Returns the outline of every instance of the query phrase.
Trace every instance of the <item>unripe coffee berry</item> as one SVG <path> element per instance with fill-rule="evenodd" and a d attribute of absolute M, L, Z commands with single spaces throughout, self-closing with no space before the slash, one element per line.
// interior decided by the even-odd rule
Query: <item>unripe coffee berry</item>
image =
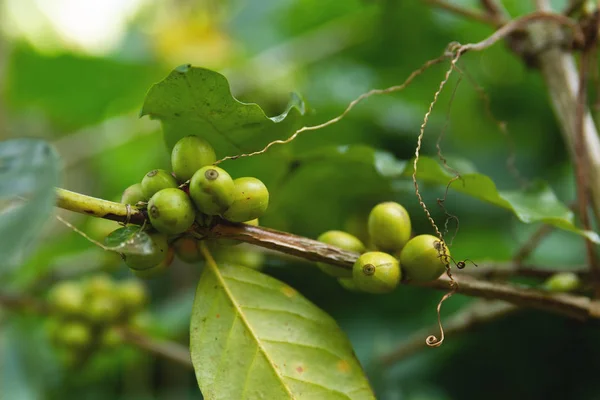
<path fill-rule="evenodd" d="M 227 211 L 222 215 L 226 219 L 235 222 L 242 222 L 261 217 L 268 208 L 269 200 L 269 192 L 263 182 L 256 178 L 252 177 L 242 177 L 234 180 L 235 190 L 235 197 L 234 201 Z"/>
<path fill-rule="evenodd" d="M 411 232 L 411 223 L 409 215 L 405 208 L 399 204 L 394 202 L 386 202 L 376 205 L 371 211 L 368 218 L 368 230 L 372 243 L 380 250 L 390 253 L 395 253 L 399 251 L 403 248 L 410 238 Z"/>
<path fill-rule="evenodd" d="M 59 313 L 70 315 L 78 315 L 83 312 L 85 301 L 85 294 L 83 288 L 77 282 L 65 282 L 67 281 L 56 284 L 50 291 L 49 294 L 49 302 L 52 308 L 56 310 Z"/>
<path fill-rule="evenodd" d="M 348 233 L 337 230 L 331 230 L 320 235 L 317 240 L 324 243 L 340 248 L 344 250 L 351 251 L 358 253 L 362 253 L 366 250 L 364 244 L 356 237 Z M 345 277 L 352 277 L 352 270 L 317 262 L 317 265 L 321 270 L 331 276 L 340 278 Z"/>
<path fill-rule="evenodd" d="M 212 146 L 205 140 L 197 136 L 187 136 L 178 141 L 173 148 L 171 156 L 172 169 L 179 181 L 184 182 L 190 179 L 198 169 L 216 162 L 216 155 Z"/>
<path fill-rule="evenodd" d="M 148 215 L 153 227 L 160 232 L 172 235 L 183 233 L 190 228 L 194 221 L 195 215 L 195 210 L 189 197 L 184 191 L 176 188 L 169 188 L 158 191 L 148 202 Z"/>
<path fill-rule="evenodd" d="M 358 290 L 370 293 L 387 293 L 392 291 L 398 286 L 401 276 L 401 272 L 399 263 L 397 259 L 389 254 L 381 252 L 366 252 L 358 258 L 353 267 L 353 280 L 355 285 Z"/>
<path fill-rule="evenodd" d="M 59 344 L 66 347 L 78 348 L 79 349 L 84 348 L 91 344 L 92 338 L 92 333 L 89 326 L 80 322 L 68 322 L 58 326 L 55 334 L 54 341 Z"/>
<path fill-rule="evenodd" d="M 173 242 L 173 246 L 176 256 L 181 260 L 187 263 L 195 263 L 203 259 L 202 255 L 200 251 L 199 241 L 191 236 L 184 236 L 179 238 Z"/>
<path fill-rule="evenodd" d="M 136 183 L 126 188 L 122 195 L 120 203 L 134 205 L 140 202 L 146 201 L 147 199 L 144 194 L 141 183 Z"/>
<path fill-rule="evenodd" d="M 153 268 L 167 258 L 169 247 L 166 234 L 156 233 L 150 233 L 149 236 L 152 242 L 152 252 L 149 254 L 127 254 L 124 256 L 125 262 L 130 269 L 139 271 Z"/>
<path fill-rule="evenodd" d="M 209 215 L 219 215 L 225 212 L 233 203 L 235 199 L 235 188 L 233 179 L 226 171 L 221 168 L 213 166 L 207 166 L 200 169 L 192 176 L 189 187 L 190 196 L 197 207 L 203 213 Z"/>
<path fill-rule="evenodd" d="M 139 278 L 144 279 L 153 279 L 160 276 L 164 274 L 172 263 L 174 256 L 174 251 L 172 247 L 168 249 L 166 258 L 163 261 L 151 268 L 143 270 L 132 270 L 135 275 Z"/>
<path fill-rule="evenodd" d="M 134 279 L 130 279 L 119 282 L 116 289 L 117 298 L 128 315 L 131 315 L 141 310 L 148 300 L 148 297 L 145 286 L 138 280 Z"/>
<path fill-rule="evenodd" d="M 107 296 L 91 298 L 86 307 L 86 316 L 89 321 L 96 324 L 110 324 L 118 320 L 121 315 L 123 310 L 122 305 L 118 302 L 116 298 Z"/>
<path fill-rule="evenodd" d="M 164 189 L 171 188 L 178 188 L 177 182 L 173 176 L 168 172 L 164 170 L 160 169 L 156 169 L 147 173 L 142 180 L 141 185 L 143 194 L 146 199 L 150 199 L 154 194 Z"/>
<path fill-rule="evenodd" d="M 447 263 L 450 261 L 450 251 L 444 243 L 443 247 L 439 238 L 431 235 L 419 235 L 409 240 L 400 253 L 400 262 L 405 273 L 410 280 L 417 282 L 422 282 L 435 280 L 445 272 Z M 446 258 L 444 255 L 444 247 Z"/>
<path fill-rule="evenodd" d="M 352 277 L 348 278 L 340 278 L 338 279 L 338 283 L 345 289 L 349 291 L 355 292 L 359 291 Z"/>
<path fill-rule="evenodd" d="M 581 284 L 581 282 L 577 274 L 570 272 L 566 272 L 562 273 L 557 273 L 548 278 L 544 284 L 544 287 L 548 290 L 556 292 L 568 292 L 573 291 L 578 289 Z"/>

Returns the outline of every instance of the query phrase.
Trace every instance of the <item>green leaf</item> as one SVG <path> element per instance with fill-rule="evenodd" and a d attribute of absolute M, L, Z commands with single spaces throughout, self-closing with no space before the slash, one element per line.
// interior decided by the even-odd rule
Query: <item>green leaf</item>
<path fill-rule="evenodd" d="M 7 76 L 4 80 L 6 87 L 6 103 L 13 110 L 26 112 L 31 109 L 40 110 L 55 124 L 61 128 L 51 131 L 66 132 L 88 125 L 98 123 L 111 116 L 128 113 L 137 108 L 143 99 L 143 94 L 163 71 L 147 62 L 135 62 L 88 56 L 74 53 L 44 54 L 25 44 L 16 44 L 11 50 L 7 68 Z"/>
<path fill-rule="evenodd" d="M 294 94 L 285 111 L 280 115 L 269 118 L 258 104 L 242 103 L 232 96 L 227 79 L 219 73 L 206 69 L 184 65 L 174 69 L 164 80 L 152 86 L 147 95 L 140 116 L 147 115 L 162 122 L 166 144 L 170 150 L 178 140 L 187 135 L 198 135 L 210 142 L 216 150 L 218 157 L 241 154 L 260 150 L 272 141 L 289 137 L 300 125 L 300 118 L 304 113 L 304 104 L 301 98 Z"/>
<path fill-rule="evenodd" d="M 332 318 L 286 284 L 252 269 L 229 265 L 217 266 L 208 253 L 207 263 L 198 285 L 191 319 L 191 355 L 200 389 L 207 399 L 334 399 L 375 399 L 370 386 L 347 338 Z"/>
<path fill-rule="evenodd" d="M 452 183 L 451 189 L 468 195 L 494 205 L 511 211 L 524 223 L 542 222 L 586 237 L 596 243 L 600 243 L 600 237 L 597 233 L 580 229 L 575 226 L 573 212 L 557 199 L 551 188 L 544 182 L 537 182 L 525 191 L 499 191 L 494 183 L 488 176 L 478 173 L 471 172 L 462 174 L 460 179 Z M 443 167 L 434 159 L 420 156 L 417 171 L 417 179 L 427 182 L 447 185 L 449 181 L 454 175 Z M 407 177 L 413 175 L 412 160 L 402 174 Z"/>
<path fill-rule="evenodd" d="M 110 250 L 118 252 L 122 254 L 130 254 L 143 255 L 152 254 L 154 250 L 154 245 L 149 235 L 138 226 L 132 225 L 120 228 L 110 233 L 105 239 L 105 244 Z"/>
<path fill-rule="evenodd" d="M 31 252 L 32 244 L 36 239 L 44 223 L 53 212 L 55 201 L 55 194 L 54 189 L 59 180 L 59 157 L 53 148 L 46 142 L 41 140 L 21 138 L 0 142 L 0 238 L 0 252 L 3 261 L 0 268 L 13 268 L 22 264 Z"/>

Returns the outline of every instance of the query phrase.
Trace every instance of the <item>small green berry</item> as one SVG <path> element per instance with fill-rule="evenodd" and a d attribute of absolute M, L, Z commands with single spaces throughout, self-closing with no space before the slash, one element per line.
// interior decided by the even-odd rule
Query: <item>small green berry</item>
<path fill-rule="evenodd" d="M 192 237 L 188 236 L 184 236 L 179 238 L 173 242 L 173 246 L 176 256 L 181 260 L 187 263 L 195 263 L 203 259 L 200 249 L 198 240 Z"/>
<path fill-rule="evenodd" d="M 117 321 L 122 314 L 123 309 L 119 301 L 113 297 L 103 296 L 105 297 L 97 297 L 90 300 L 86 307 L 86 316 L 89 321 L 96 324 L 108 325 Z"/>
<path fill-rule="evenodd" d="M 113 326 L 106 328 L 101 334 L 100 341 L 101 346 L 108 349 L 112 349 L 117 347 L 123 344 L 123 337 L 117 328 Z"/>
<path fill-rule="evenodd" d="M 368 252 L 363 254 L 358 258 L 353 267 L 353 280 L 355 285 L 358 290 L 370 293 L 385 293 L 390 292 L 396 288 L 399 283 L 401 276 L 401 272 L 399 263 L 397 259 L 389 254 L 381 252 Z"/>
<path fill-rule="evenodd" d="M 62 313 L 68 315 L 78 315 L 82 313 L 85 307 L 85 292 L 79 283 L 66 281 L 55 284 L 49 293 L 49 303 L 51 307 L 55 309 L 58 313 Z"/>
<path fill-rule="evenodd" d="M 450 252 L 446 245 L 444 245 L 447 258 L 443 256 L 443 252 L 440 239 L 431 235 L 418 235 L 411 239 L 407 243 L 400 253 L 400 262 L 405 273 L 408 279 L 417 282 L 423 282 L 435 280 L 446 271 L 446 265 L 450 258 Z"/>
<path fill-rule="evenodd" d="M 351 251 L 358 253 L 362 253 L 366 250 L 364 244 L 356 237 L 348 233 L 338 230 L 326 231 L 318 237 L 318 241 L 340 248 L 344 250 Z M 317 263 L 317 266 L 324 272 L 334 277 L 342 278 L 346 277 L 347 278 L 352 276 L 352 270 L 334 266 L 323 263 Z"/>
<path fill-rule="evenodd" d="M 174 258 L 174 252 L 173 248 L 169 248 L 166 258 L 163 261 L 151 268 L 143 270 L 132 270 L 135 275 L 139 278 L 144 279 L 153 279 L 160 276 L 164 274 L 171 264 Z"/>
<path fill-rule="evenodd" d="M 143 188 L 141 183 L 136 183 L 126 188 L 122 195 L 120 203 L 125 204 L 135 205 L 139 202 L 145 202 L 148 198 L 144 196 Z"/>
<path fill-rule="evenodd" d="M 80 322 L 67 322 L 60 325 L 56 331 L 54 339 L 55 343 L 65 347 L 82 349 L 80 348 L 85 348 L 91 344 L 92 340 L 92 333 L 89 326 Z"/>
<path fill-rule="evenodd" d="M 228 210 L 224 212 L 223 217 L 228 220 L 235 222 L 242 222 L 261 217 L 268 208 L 269 198 L 269 192 L 263 182 L 256 178 L 250 177 L 242 177 L 234 180 L 235 190 L 235 200 Z"/>
<path fill-rule="evenodd" d="M 563 273 L 557 273 L 548 278 L 544 284 L 544 287 L 548 290 L 556 292 L 570 292 L 576 290 L 581 286 L 581 282 L 577 274 L 570 272 L 565 272 Z"/>
<path fill-rule="evenodd" d="M 156 193 L 164 189 L 171 188 L 178 188 L 177 182 L 173 176 L 168 172 L 164 170 L 160 169 L 156 169 L 147 173 L 144 177 L 141 183 L 143 195 L 144 195 L 145 199 L 149 199 Z"/>
<path fill-rule="evenodd" d="M 338 278 L 338 283 L 345 289 L 349 291 L 355 292 L 359 291 L 353 278 L 349 277 L 350 278 Z"/>
<path fill-rule="evenodd" d="M 238 265 L 258 270 L 263 268 L 265 258 L 264 253 L 247 244 L 242 244 L 239 246 L 232 247 L 227 245 L 215 244 L 213 248 L 215 259 L 220 263 L 227 263 L 235 265 Z"/>
<path fill-rule="evenodd" d="M 159 191 L 148 201 L 148 214 L 153 227 L 160 232 L 173 235 L 179 234 L 184 232 L 192 226 L 195 216 L 195 211 L 191 201 L 187 194 L 182 190 L 175 188 L 168 188 Z"/>
<path fill-rule="evenodd" d="M 394 202 L 385 202 L 377 205 L 371 210 L 368 219 L 368 231 L 372 242 L 379 250 L 391 253 L 395 253 L 401 250 L 406 244 L 410 238 L 411 232 L 411 223 L 409 215 L 405 208 L 399 204 Z"/>
<path fill-rule="evenodd" d="M 147 302 L 148 298 L 145 285 L 136 279 L 128 279 L 118 283 L 117 288 L 117 297 L 128 315 L 131 315 L 141 310 Z"/>
<path fill-rule="evenodd" d="M 167 235 L 157 232 L 148 234 L 151 240 L 153 249 L 151 253 L 142 255 L 138 254 L 128 254 L 124 256 L 125 262 L 130 269 L 135 270 L 146 270 L 154 267 L 167 258 L 169 246 L 167 240 Z"/>
<path fill-rule="evenodd" d="M 188 180 L 202 167 L 215 163 L 216 159 L 216 155 L 212 146 L 205 140 L 197 136 L 187 136 L 178 141 L 173 148 L 171 156 L 172 168 L 179 182 L 184 182 Z"/>
<path fill-rule="evenodd" d="M 233 204 L 235 197 L 235 189 L 234 182 L 230 175 L 223 169 L 215 166 L 206 166 L 198 170 L 191 178 L 189 189 L 190 196 L 197 207 L 203 213 L 209 215 L 219 215 L 223 213 Z"/>
<path fill-rule="evenodd" d="M 85 288 L 86 294 L 88 299 L 92 298 L 110 296 L 112 295 L 115 289 L 115 283 L 109 275 L 103 274 L 97 274 L 87 279 L 85 283 Z"/>

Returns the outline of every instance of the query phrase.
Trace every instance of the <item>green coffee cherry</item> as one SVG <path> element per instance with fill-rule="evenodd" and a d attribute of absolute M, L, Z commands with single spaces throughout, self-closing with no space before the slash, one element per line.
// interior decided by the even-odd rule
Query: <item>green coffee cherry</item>
<path fill-rule="evenodd" d="M 365 246 L 358 238 L 346 232 L 335 230 L 328 231 L 320 235 L 317 240 L 330 245 L 338 247 L 344 250 L 362 253 L 365 251 Z M 350 270 L 322 263 L 317 263 L 317 266 L 324 272 L 334 277 L 342 278 L 346 277 L 347 278 L 352 276 L 352 271 Z"/>
<path fill-rule="evenodd" d="M 202 260 L 203 257 L 200 251 L 199 242 L 198 240 L 192 237 L 188 236 L 184 236 L 179 238 L 173 242 L 173 246 L 176 256 L 181 260 L 187 263 L 195 263 Z"/>
<path fill-rule="evenodd" d="M 233 179 L 226 171 L 221 168 L 213 166 L 206 166 L 198 170 L 191 178 L 189 189 L 190 196 L 198 209 L 203 213 L 209 215 L 219 215 L 223 213 L 233 204 L 235 197 L 235 188 Z"/>
<path fill-rule="evenodd" d="M 140 202 L 144 202 L 149 198 L 145 197 L 141 183 L 136 183 L 126 188 L 122 195 L 120 203 L 134 205 Z"/>
<path fill-rule="evenodd" d="M 340 278 L 338 279 L 338 283 L 345 289 L 349 291 L 355 292 L 359 291 L 353 278 L 349 277 L 351 278 Z"/>
<path fill-rule="evenodd" d="M 85 294 L 83 288 L 77 282 L 62 282 L 55 285 L 49 292 L 49 303 L 57 312 L 69 315 L 78 315 L 82 313 L 84 309 L 85 299 Z"/>
<path fill-rule="evenodd" d="M 177 182 L 173 176 L 168 172 L 164 170 L 160 169 L 156 169 L 147 173 L 144 177 L 141 183 L 143 195 L 144 195 L 145 199 L 149 199 L 156 193 L 164 189 L 171 188 L 177 188 L 178 186 Z"/>
<path fill-rule="evenodd" d="M 121 317 L 123 310 L 122 306 L 118 300 L 113 297 L 104 296 L 102 297 L 96 297 L 91 299 L 86 306 L 86 318 L 91 322 L 96 324 L 107 325 L 115 322 Z"/>
<path fill-rule="evenodd" d="M 129 315 L 136 313 L 142 309 L 148 300 L 148 297 L 145 286 L 139 281 L 135 279 L 129 279 L 118 283 L 116 290 L 118 299 L 126 313 Z"/>
<path fill-rule="evenodd" d="M 445 246 L 445 252 L 448 258 L 443 256 L 442 247 L 439 238 L 431 235 L 419 235 L 409 240 L 400 253 L 400 262 L 404 272 L 410 280 L 417 282 L 422 282 L 435 280 L 446 271 L 446 265 L 450 260 L 450 250 Z"/>
<path fill-rule="evenodd" d="M 243 244 L 239 246 L 232 247 L 227 245 L 213 244 L 211 249 L 213 250 L 215 259 L 220 263 L 227 263 L 246 267 L 258 270 L 263 268 L 265 257 L 263 252 L 257 250 L 252 246 L 247 244 Z"/>
<path fill-rule="evenodd" d="M 399 263 L 397 259 L 389 254 L 381 252 L 366 252 L 358 258 L 353 267 L 353 280 L 355 285 L 358 290 L 370 293 L 387 293 L 392 291 L 398 286 L 401 276 L 401 272 Z"/>
<path fill-rule="evenodd" d="M 123 337 L 116 328 L 113 326 L 106 329 L 101 333 L 100 342 L 101 346 L 105 348 L 110 349 L 120 346 L 123 342 Z"/>
<path fill-rule="evenodd" d="M 124 256 L 125 262 L 130 269 L 135 270 L 145 270 L 153 268 L 167 258 L 169 246 L 167 240 L 167 235 L 160 233 L 151 233 L 149 234 L 153 247 L 152 253 L 144 255 L 132 254 L 128 254 Z"/>
<path fill-rule="evenodd" d="M 188 180 L 202 167 L 213 164 L 216 160 L 216 155 L 212 146 L 206 141 L 197 136 L 188 136 L 179 140 L 175 145 L 172 151 L 171 159 L 173 171 L 180 182 L 184 182 Z"/>
<path fill-rule="evenodd" d="M 411 223 L 409 215 L 405 208 L 399 204 L 394 202 L 386 202 L 376 205 L 371 211 L 368 218 L 368 231 L 372 242 L 379 250 L 391 253 L 395 253 L 401 250 L 406 244 L 410 238 L 411 232 Z"/>
<path fill-rule="evenodd" d="M 115 289 L 115 285 L 114 282 L 110 276 L 105 274 L 98 274 L 87 279 L 85 283 L 85 289 L 87 298 L 103 297 L 108 296 L 112 296 Z"/>
<path fill-rule="evenodd" d="M 264 214 L 268 207 L 269 199 L 269 192 L 263 182 L 256 178 L 250 177 L 242 177 L 234 180 L 235 190 L 235 199 L 233 203 L 223 215 L 225 219 L 235 222 L 242 222 L 252 220 L 258 218 Z"/>
<path fill-rule="evenodd" d="M 55 333 L 54 342 L 65 347 L 77 348 L 79 349 L 84 348 L 90 345 L 92 341 L 92 333 L 89 326 L 80 322 L 69 322 L 59 325 Z"/>
<path fill-rule="evenodd" d="M 184 232 L 192 226 L 195 216 L 195 210 L 189 197 L 184 191 L 176 188 L 168 188 L 159 191 L 151 197 L 148 203 L 148 214 L 153 227 L 160 232 L 173 235 L 179 234 Z"/>
<path fill-rule="evenodd" d="M 581 286 L 581 282 L 577 274 L 569 272 L 565 272 L 563 273 L 557 273 L 548 278 L 544 284 L 544 287 L 548 290 L 556 292 L 570 292 L 576 290 Z"/>
<path fill-rule="evenodd" d="M 162 276 L 167 270 L 171 264 L 174 258 L 174 252 L 173 248 L 169 248 L 165 259 L 157 265 L 151 268 L 143 270 L 132 270 L 135 275 L 136 276 L 141 279 L 153 279 L 157 277 Z"/>

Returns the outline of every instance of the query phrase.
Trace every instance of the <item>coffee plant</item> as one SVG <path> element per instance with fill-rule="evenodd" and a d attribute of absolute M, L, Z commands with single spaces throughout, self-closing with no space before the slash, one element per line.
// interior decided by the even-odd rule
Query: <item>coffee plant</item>
<path fill-rule="evenodd" d="M 168 359 L 193 371 L 203 399 L 394 399 L 385 370 L 416 352 L 441 352 L 457 343 L 464 330 L 481 329 L 526 308 L 577 320 L 599 319 L 600 269 L 597 258 L 597 219 L 600 214 L 600 140 L 588 108 L 596 66 L 600 11 L 593 3 L 572 1 L 564 12 L 549 11 L 541 0 L 538 9 L 511 19 L 497 1 L 483 1 L 476 11 L 442 1 L 430 1 L 432 7 L 492 25 L 495 31 L 481 41 L 467 44 L 450 42 L 441 53 L 386 89 L 367 90 L 328 118 L 294 92 L 283 112 L 270 118 L 272 107 L 234 98 L 228 74 L 192 64 L 180 65 L 151 86 L 140 103 L 141 118 L 160 130 L 161 141 L 151 141 L 152 152 L 160 145 L 160 162 L 145 160 L 147 147 L 129 148 L 124 160 L 110 166 L 116 177 L 131 168 L 142 173 L 115 186 L 119 194 L 111 197 L 73 191 L 61 172 L 69 156 L 59 152 L 55 143 L 25 135 L 0 141 L 0 280 L 0 325 L 10 317 L 27 326 L 30 317 L 43 322 L 44 334 L 35 338 L 50 343 L 51 355 L 39 355 L 68 376 L 81 376 L 84 383 L 120 368 L 119 357 L 139 370 L 145 362 L 139 351 Z M 527 67 L 540 69 L 563 136 L 562 149 L 571 156 L 572 185 L 553 189 L 543 173 L 523 175 L 517 156 L 527 159 L 527 148 L 516 146 L 508 125 L 495 116 L 493 98 L 469 71 L 468 59 L 497 48 L 503 42 Z M 362 133 L 353 140 L 353 131 L 375 129 L 370 119 L 357 129 L 346 123 L 378 99 L 407 96 L 412 85 L 427 78 L 435 82 L 410 131 L 409 151 L 397 150 L 398 139 L 379 140 Z M 443 136 L 450 133 L 451 107 L 461 107 L 458 83 L 472 87 L 479 114 L 503 136 L 489 147 L 503 154 L 486 160 L 465 140 L 471 159 L 446 155 Z M 558 259 L 569 243 L 578 243 L 584 268 L 527 264 L 527 260 L 551 231 L 561 236 L 552 253 Z M 81 258 L 53 260 L 46 252 L 48 219 L 55 216 L 69 237 L 81 239 Z M 443 383 L 446 372 L 468 380 L 482 347 L 440 360 L 436 379 Z M 521 230 L 538 223 L 527 241 L 515 237 L 513 257 L 503 255 L 508 242 L 496 234 L 512 216 Z M 398 345 L 378 336 L 369 316 L 385 309 L 394 310 L 389 332 L 404 338 Z M 194 299 L 157 309 L 154 296 L 169 296 L 169 286 L 194 286 Z M 352 336 L 352 325 L 366 331 L 376 356 L 366 360 L 363 341 Z M 514 190 L 494 181 L 495 171 L 507 167 Z M 493 357 L 503 357 L 503 338 L 480 342 L 500 349 Z M 413 312 L 430 325 L 423 331 L 409 318 Z M 586 387 L 587 392 L 563 398 L 593 398 L 599 393 Z M 455 395 L 456 376 L 450 374 L 447 392 Z M 507 398 L 507 390 L 489 395 L 489 386 L 482 390 L 492 398 Z M 319 138 L 319 134 L 339 126 L 338 135 Z M 85 216 L 85 223 L 70 222 L 75 212 Z M 446 122 L 438 110 L 447 101 Z M 545 398 L 541 389 L 526 398 Z M 487 173 L 478 172 L 474 164 L 486 165 Z M 16 351 L 6 340 L 0 348 Z M 381 113 L 382 102 L 368 117 Z M 524 343 L 542 333 L 530 332 Z M 487 364 L 499 361 L 485 356 Z"/>

